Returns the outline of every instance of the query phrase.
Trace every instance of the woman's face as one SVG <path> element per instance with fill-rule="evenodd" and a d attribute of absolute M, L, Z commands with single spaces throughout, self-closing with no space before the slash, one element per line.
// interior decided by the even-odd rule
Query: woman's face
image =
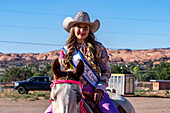
<path fill-rule="evenodd" d="M 79 23 L 81 24 L 76 24 L 74 29 L 75 35 L 77 38 L 77 42 L 80 43 L 81 43 L 88 37 L 89 33 L 89 25 L 84 23 Z"/>

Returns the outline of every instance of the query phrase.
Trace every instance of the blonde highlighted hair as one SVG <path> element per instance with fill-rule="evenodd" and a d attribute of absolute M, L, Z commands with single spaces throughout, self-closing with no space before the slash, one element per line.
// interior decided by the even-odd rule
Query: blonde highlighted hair
<path fill-rule="evenodd" d="M 77 39 L 74 33 L 74 25 L 70 30 L 70 35 L 66 42 L 67 48 L 67 50 L 65 56 L 63 60 L 63 65 L 65 70 L 69 69 L 70 67 L 70 62 L 72 58 L 72 54 L 74 51 L 76 47 L 77 41 Z M 88 55 L 91 59 L 91 64 L 94 70 L 95 69 L 98 67 L 99 67 L 99 65 L 97 55 L 97 50 L 95 45 L 96 45 L 95 37 L 90 28 L 89 30 L 89 34 L 87 38 L 85 40 L 86 45 L 87 43 L 87 47 L 86 47 L 89 51 L 88 50 L 87 57 Z"/>

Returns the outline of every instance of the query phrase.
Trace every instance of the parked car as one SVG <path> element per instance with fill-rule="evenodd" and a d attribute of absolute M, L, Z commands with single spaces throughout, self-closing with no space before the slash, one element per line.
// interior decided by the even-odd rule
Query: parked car
<path fill-rule="evenodd" d="M 37 77 L 32 77 L 28 79 L 25 81 L 19 81 L 15 82 L 14 86 L 14 90 L 15 89 L 19 91 L 17 92 L 21 94 L 28 93 L 28 91 L 33 90 L 51 90 L 51 87 L 50 86 L 52 82 L 50 81 L 50 77 L 46 76 L 35 76 Z"/>

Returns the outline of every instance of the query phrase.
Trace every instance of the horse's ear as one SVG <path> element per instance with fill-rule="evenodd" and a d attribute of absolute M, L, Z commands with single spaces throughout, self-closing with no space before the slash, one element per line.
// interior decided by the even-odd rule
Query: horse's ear
<path fill-rule="evenodd" d="M 77 80 L 80 80 L 80 78 L 84 72 L 84 64 L 82 60 L 80 58 L 78 65 L 77 63 L 76 70 L 72 73 L 76 74 Z"/>
<path fill-rule="evenodd" d="M 58 77 L 59 79 L 59 77 L 61 73 L 60 64 L 58 59 L 59 58 L 55 59 L 52 65 L 52 71 L 54 75 L 54 79 L 55 81 Z"/>

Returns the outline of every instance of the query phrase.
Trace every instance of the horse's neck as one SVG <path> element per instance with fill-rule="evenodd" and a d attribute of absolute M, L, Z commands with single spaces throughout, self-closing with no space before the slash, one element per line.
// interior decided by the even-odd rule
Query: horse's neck
<path fill-rule="evenodd" d="M 83 106 L 87 112 L 88 113 L 93 113 L 93 112 L 89 106 L 84 100 L 83 102 Z"/>

